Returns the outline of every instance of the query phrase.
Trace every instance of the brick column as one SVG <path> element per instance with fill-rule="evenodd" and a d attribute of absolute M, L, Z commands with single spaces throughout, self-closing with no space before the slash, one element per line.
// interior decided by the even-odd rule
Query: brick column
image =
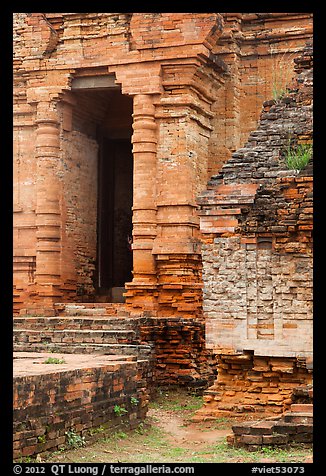
<path fill-rule="evenodd" d="M 37 104 L 37 131 L 35 149 L 35 156 L 37 163 L 36 202 L 36 222 L 37 228 L 36 269 L 35 276 L 37 287 L 36 287 L 38 298 L 37 306 L 43 308 L 52 308 L 54 302 L 58 301 L 61 295 L 58 289 L 60 284 L 61 270 L 61 210 L 60 195 L 61 185 L 58 173 L 60 156 L 60 136 L 59 121 L 52 103 L 42 101 Z"/>
<path fill-rule="evenodd" d="M 157 128 L 155 120 L 155 108 L 151 94 L 138 94 L 134 96 L 133 131 L 132 142 L 133 146 L 134 168 L 133 227 L 133 281 L 127 284 L 126 302 L 136 307 L 151 309 L 155 308 L 156 294 L 156 263 L 152 252 L 154 240 L 156 236 L 156 168 Z"/>

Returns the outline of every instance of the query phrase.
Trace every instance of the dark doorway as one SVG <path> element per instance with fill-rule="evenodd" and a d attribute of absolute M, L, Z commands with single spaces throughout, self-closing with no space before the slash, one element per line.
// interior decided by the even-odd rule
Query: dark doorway
<path fill-rule="evenodd" d="M 98 225 L 98 251 L 97 262 L 98 294 L 106 297 L 108 301 L 122 302 L 125 283 L 132 280 L 132 254 L 130 241 L 132 236 L 133 175 L 133 163 L 132 148 L 130 140 L 118 139 L 109 139 L 102 136 L 100 151 L 98 176 L 99 180 Z"/>

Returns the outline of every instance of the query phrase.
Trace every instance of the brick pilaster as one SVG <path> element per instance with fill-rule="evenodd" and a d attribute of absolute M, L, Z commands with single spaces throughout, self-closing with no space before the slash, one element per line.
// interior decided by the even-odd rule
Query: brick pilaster
<path fill-rule="evenodd" d="M 126 298 L 128 303 L 132 302 L 133 307 L 154 308 L 156 299 L 155 293 L 156 289 L 156 267 L 155 258 L 152 252 L 154 240 L 156 236 L 156 170 L 157 126 L 155 120 L 155 108 L 151 94 L 136 94 L 134 97 L 133 130 L 132 142 L 133 146 L 134 168 L 133 227 L 133 281 L 126 285 L 127 290 Z"/>
<path fill-rule="evenodd" d="M 59 121 L 53 103 L 40 101 L 37 106 L 37 116 L 36 121 L 37 129 L 35 149 L 35 156 L 37 163 L 36 202 L 36 222 L 37 230 L 36 267 L 35 278 L 37 285 L 37 293 L 43 307 L 50 307 L 61 296 L 59 289 L 61 274 L 61 183 L 59 175 L 60 159 L 60 136 Z"/>

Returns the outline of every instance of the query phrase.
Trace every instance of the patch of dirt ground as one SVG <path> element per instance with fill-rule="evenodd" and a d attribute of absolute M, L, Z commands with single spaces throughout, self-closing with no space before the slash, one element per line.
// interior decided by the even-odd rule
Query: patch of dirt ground
<path fill-rule="evenodd" d="M 214 420 L 202 422 L 191 421 L 191 417 L 203 404 L 202 398 L 181 390 L 161 390 L 150 405 L 146 420 L 135 429 L 131 430 L 123 426 L 118 430 L 109 429 L 102 426 L 92 431 L 90 436 L 86 437 L 86 445 L 78 447 L 81 441 L 76 438 L 75 447 L 53 453 L 47 458 L 42 458 L 44 462 L 87 463 L 192 463 L 209 462 L 213 463 L 226 462 L 277 462 L 312 463 L 312 448 L 306 445 L 299 445 L 283 448 L 274 448 L 266 447 L 259 451 L 250 451 L 229 446 L 226 441 L 227 435 L 232 433 L 232 425 L 237 421 L 243 421 L 245 417 L 239 418 L 218 418 Z"/>

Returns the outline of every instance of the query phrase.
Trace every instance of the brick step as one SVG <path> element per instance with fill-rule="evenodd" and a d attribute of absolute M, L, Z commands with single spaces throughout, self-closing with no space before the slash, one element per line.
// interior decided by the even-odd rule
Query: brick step
<path fill-rule="evenodd" d="M 290 407 L 290 411 L 293 412 L 298 412 L 309 413 L 313 414 L 313 404 L 308 404 L 292 404 Z"/>
<path fill-rule="evenodd" d="M 38 342 L 69 343 L 98 343 L 102 344 L 111 343 L 136 343 L 136 333 L 132 330 L 73 330 L 69 329 L 61 330 L 49 330 L 41 331 L 43 330 L 14 329 L 13 334 L 15 342 L 23 342 L 34 343 Z"/>
<path fill-rule="evenodd" d="M 125 304 L 121 303 L 56 303 L 54 306 L 57 315 L 67 315 L 65 316 L 74 315 L 113 315 L 123 315 L 128 316 L 130 312 L 126 311 Z"/>
<path fill-rule="evenodd" d="M 13 322 L 13 329 L 49 330 L 62 330 L 66 329 L 83 330 L 101 330 L 99 329 L 108 330 L 136 330 L 140 319 L 134 318 L 128 318 L 105 316 L 100 315 L 95 317 L 77 316 L 44 317 L 40 316 L 34 317 L 14 317 Z"/>
<path fill-rule="evenodd" d="M 292 434 L 296 434 L 303 433 L 312 434 L 313 432 L 313 424 L 312 422 L 308 423 L 298 423 L 300 424 L 290 422 L 286 422 L 281 419 L 281 420 L 275 423 L 274 427 L 274 431 L 278 432 L 283 434 L 284 433 L 292 435 Z"/>
<path fill-rule="evenodd" d="M 96 353 L 104 355 L 115 355 L 119 354 L 128 355 L 135 355 L 139 359 L 148 359 L 152 353 L 152 346 L 141 344 L 137 345 L 131 344 L 106 344 L 84 343 L 72 344 L 74 343 L 32 343 L 20 342 L 18 343 L 14 343 L 13 348 L 14 352 L 44 352 L 73 353 L 91 354 Z"/>
<path fill-rule="evenodd" d="M 288 423 L 287 422 L 295 424 L 308 424 L 313 423 L 313 417 L 312 413 L 308 412 L 307 413 L 299 412 L 285 412 L 283 415 L 284 422 Z"/>

